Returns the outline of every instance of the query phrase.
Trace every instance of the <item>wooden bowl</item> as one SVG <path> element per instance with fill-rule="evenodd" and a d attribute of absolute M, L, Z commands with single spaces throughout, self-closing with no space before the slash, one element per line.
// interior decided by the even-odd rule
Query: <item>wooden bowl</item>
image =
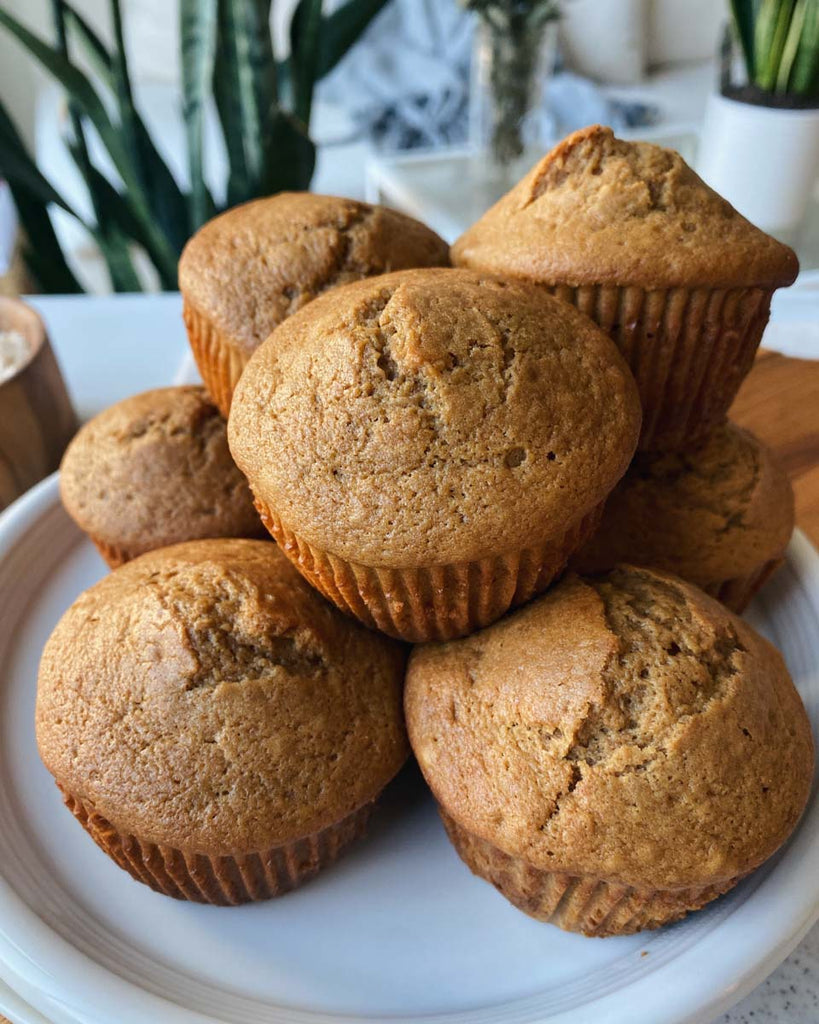
<path fill-rule="evenodd" d="M 22 335 L 29 347 L 28 357 L 9 378 L 0 383 L 0 509 L 5 507 L 40 480 L 58 468 L 64 450 L 77 428 L 77 419 L 41 318 L 33 309 L 17 299 L 0 296 L 0 332 L 15 331 Z"/>

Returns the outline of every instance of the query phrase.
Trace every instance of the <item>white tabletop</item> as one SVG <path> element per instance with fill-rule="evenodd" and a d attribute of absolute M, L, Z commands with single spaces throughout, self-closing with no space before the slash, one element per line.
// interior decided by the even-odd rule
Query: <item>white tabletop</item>
<path fill-rule="evenodd" d="M 129 394 L 191 378 L 191 371 L 178 294 L 148 296 L 132 295 L 97 298 L 77 297 L 37 297 L 30 300 L 43 316 L 78 413 L 85 419 Z M 816 1024 L 819 1019 L 819 924 L 781 966 L 745 1000 L 719 1019 L 720 1024 Z M 774 305 L 774 322 L 766 333 L 765 344 L 795 355 L 819 357 L 819 282 L 807 277 L 799 286 L 778 295 Z M 43 1018 L 20 1016 L 20 1020 L 36 1022 Z"/>

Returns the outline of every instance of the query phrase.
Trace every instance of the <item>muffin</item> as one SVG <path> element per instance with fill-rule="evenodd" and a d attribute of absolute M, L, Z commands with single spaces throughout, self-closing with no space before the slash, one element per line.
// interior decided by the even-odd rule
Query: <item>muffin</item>
<path fill-rule="evenodd" d="M 663 926 L 712 901 L 772 855 L 792 832 L 806 803 L 813 773 L 813 745 L 808 718 L 779 653 L 745 623 L 695 587 L 653 571 L 623 567 L 588 582 L 571 575 L 541 599 L 482 632 L 461 641 L 415 649 L 411 656 L 404 699 L 411 746 L 438 802 L 450 838 L 464 862 L 526 914 L 590 936 L 620 935 Z"/>
<path fill-rule="evenodd" d="M 677 153 L 647 143 L 622 142 L 607 128 L 596 126 L 571 134 L 536 165 L 529 174 L 456 242 L 451 253 L 455 265 L 538 282 L 589 315 L 613 337 L 636 377 L 643 408 L 642 449 L 678 449 L 705 435 L 724 417 L 741 382 L 749 370 L 768 318 L 772 291 L 793 281 L 799 268 L 794 252 L 753 226 L 700 180 Z"/>
<path fill-rule="evenodd" d="M 231 452 L 250 483 L 263 521 L 299 570 L 330 600 L 368 625 L 405 640 L 445 639 L 470 633 L 546 588 L 597 525 L 604 499 L 628 466 L 639 432 L 639 403 L 634 382 L 615 346 L 591 321 L 539 289 L 461 270 L 403 271 L 333 290 L 284 322 L 253 356 L 236 390 L 228 427 Z"/>
<path fill-rule="evenodd" d="M 698 445 L 678 453 L 639 453 L 608 501 L 599 530 L 572 560 L 572 567 L 582 573 L 596 573 L 613 568 L 617 563 L 627 562 L 671 572 L 701 587 L 739 613 L 781 563 L 794 527 L 794 499 L 790 481 L 770 450 L 749 432 L 726 422 Z"/>
<path fill-rule="evenodd" d="M 193 353 L 207 389 L 224 415 L 228 416 L 233 390 L 252 352 L 280 322 L 326 290 L 354 280 L 404 268 L 449 265 L 447 244 L 422 223 L 395 211 L 349 199 L 303 193 L 282 193 L 234 207 L 203 226 L 186 245 L 179 263 L 179 280 L 184 302 L 184 316 Z"/>
<path fill-rule="evenodd" d="M 135 879 L 168 896 L 212 904 L 234 904 L 278 896 L 312 877 L 364 833 L 375 800 L 406 759 L 408 750 L 401 710 L 404 649 L 348 620 L 320 598 L 270 543 L 239 539 L 193 541 L 141 556 L 83 593 L 59 621 L 42 654 L 38 684 L 36 726 L 40 753 L 72 812 L 99 846 Z"/>
<path fill-rule="evenodd" d="M 65 452 L 60 469 L 60 487 L 63 504 L 74 521 L 90 537 L 111 569 L 145 552 L 187 540 L 218 537 L 267 537 L 244 478 L 229 456 L 225 422 L 201 386 L 184 386 L 159 389 L 132 396 L 110 407 L 83 426 Z"/>

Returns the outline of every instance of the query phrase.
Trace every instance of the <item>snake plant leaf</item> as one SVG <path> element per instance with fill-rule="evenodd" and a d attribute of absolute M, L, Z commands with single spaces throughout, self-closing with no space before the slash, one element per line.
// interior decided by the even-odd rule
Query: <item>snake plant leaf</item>
<path fill-rule="evenodd" d="M 0 176 L 6 177 L 24 236 L 23 256 L 27 266 L 41 289 L 56 293 L 78 293 L 83 291 L 66 261 L 52 224 L 47 205 L 53 202 L 69 212 L 74 213 L 34 165 L 5 107 L 0 103 Z"/>
<path fill-rule="evenodd" d="M 0 6 L 0 24 L 11 32 L 18 40 L 63 86 L 77 106 L 95 127 L 125 185 L 135 214 L 139 219 L 150 242 L 149 254 L 162 276 L 169 279 L 176 272 L 176 254 L 151 213 L 138 176 L 129 158 L 128 152 L 102 101 L 87 76 L 53 48 L 31 32 Z"/>
<path fill-rule="evenodd" d="M 263 179 L 265 175 L 272 141 L 267 129 L 269 119 L 277 108 L 278 93 L 276 71 L 269 26 L 270 0 L 220 0 L 219 41 L 215 93 L 230 164 L 227 197 L 228 205 L 264 194 Z"/>
<path fill-rule="evenodd" d="M 788 91 L 795 95 L 810 97 L 819 97 L 819 0 L 807 0 L 804 23 L 790 77 Z"/>
<path fill-rule="evenodd" d="M 142 285 L 132 263 L 129 248 L 129 239 L 138 238 L 140 229 L 128 205 L 110 183 L 92 163 L 83 136 L 67 141 L 67 148 L 83 178 L 93 206 L 95 223 L 85 226 L 96 242 L 105 261 L 113 290 L 118 292 L 142 291 Z"/>
<path fill-rule="evenodd" d="M 267 195 L 282 191 L 301 191 L 308 187 L 314 171 L 316 153 L 315 146 L 305 128 L 295 117 L 277 107 L 272 113 L 266 128 L 269 150 L 269 156 L 264 175 L 260 181 L 258 195 Z"/>
<path fill-rule="evenodd" d="M 805 17 L 807 12 L 807 0 L 796 0 L 796 2 L 787 32 L 777 69 L 774 86 L 775 92 L 785 94 L 788 90 L 788 85 L 793 68 L 804 26 Z"/>
<path fill-rule="evenodd" d="M 66 25 L 70 33 L 76 36 L 82 43 L 94 71 L 98 76 L 112 92 L 115 88 L 111 55 L 101 39 L 88 22 L 67 0 L 63 0 L 62 4 Z"/>
<path fill-rule="evenodd" d="M 292 18 L 290 28 L 290 47 L 291 51 L 290 74 L 294 115 L 305 125 L 309 125 L 311 115 L 313 95 L 319 65 L 320 45 L 323 25 L 322 10 L 322 0 L 299 0 Z"/>
<path fill-rule="evenodd" d="M 733 21 L 743 54 L 748 75 L 749 81 L 753 81 L 755 77 L 754 19 L 754 0 L 731 0 L 730 4 L 733 17 Z"/>
<path fill-rule="evenodd" d="M 30 197 L 44 205 L 54 203 L 73 215 L 77 216 L 69 205 L 42 174 L 28 153 L 24 144 L 6 110 L 0 103 L 0 176 L 6 179 L 10 186 L 18 186 L 26 191 Z"/>
<path fill-rule="evenodd" d="M 84 290 L 65 260 L 47 211 L 36 202 L 30 208 L 26 198 L 17 194 L 12 190 L 13 197 L 24 236 L 21 251 L 26 267 L 41 291 L 52 294 L 82 294 Z M 36 246 L 29 241 L 33 238 L 37 239 Z"/>
<path fill-rule="evenodd" d="M 186 199 L 167 164 L 157 149 L 137 109 L 133 107 L 131 114 L 136 145 L 142 172 L 142 183 L 153 216 L 164 232 L 176 252 L 180 252 L 191 232 Z M 66 23 L 70 31 L 80 42 L 95 72 L 112 93 L 117 93 L 112 57 L 103 41 L 86 20 L 67 0 L 63 0 Z"/>
<path fill-rule="evenodd" d="M 346 54 L 357 41 L 375 17 L 387 4 L 390 0 L 349 0 L 323 19 L 316 75 L 317 80 L 328 74 Z"/>
<path fill-rule="evenodd" d="M 104 231 L 94 228 L 91 233 L 105 261 L 110 280 L 112 291 L 120 293 L 142 292 L 144 286 L 133 265 L 128 237 L 121 233 L 115 224 L 109 223 Z"/>
<path fill-rule="evenodd" d="M 144 189 L 146 185 L 145 170 L 142 166 L 136 128 L 136 114 L 123 32 L 121 9 L 119 0 L 110 0 L 109 5 L 114 36 L 114 45 L 111 64 L 114 89 L 117 98 L 120 126 L 125 144 L 129 151 L 137 173 L 140 177 Z"/>
<path fill-rule="evenodd" d="M 249 196 L 250 187 L 247 163 L 245 156 L 238 92 L 233 86 L 232 71 L 221 41 L 219 47 L 220 59 L 216 61 L 214 70 L 213 87 L 214 98 L 228 160 L 228 177 L 225 204 L 229 207 L 241 202 Z"/>
<path fill-rule="evenodd" d="M 105 261 L 113 291 L 121 293 L 143 292 L 143 284 L 134 267 L 130 250 L 128 237 L 122 233 L 114 223 L 107 225 L 105 231 L 94 228 L 91 232 Z"/>
<path fill-rule="evenodd" d="M 784 46 L 795 0 L 762 0 L 755 26 L 755 82 L 761 88 L 769 91 L 773 89 L 776 81 L 777 71 Z"/>
<path fill-rule="evenodd" d="M 180 26 L 182 57 L 183 110 L 186 130 L 190 183 L 190 217 L 193 230 L 197 229 L 213 214 L 212 201 L 207 191 L 203 174 L 204 154 L 204 123 L 205 103 L 210 92 L 213 78 L 218 16 L 218 0 L 180 0 Z"/>
<path fill-rule="evenodd" d="M 94 194 L 94 205 L 97 217 L 97 225 L 89 228 L 99 244 L 107 263 L 113 258 L 116 266 L 109 268 L 114 290 L 127 291 L 141 290 L 141 284 L 133 266 L 128 270 L 131 259 L 128 241 L 132 240 L 148 251 L 143 226 L 135 216 L 126 196 L 120 193 L 89 160 L 85 166 L 77 159 L 78 166 L 85 179 L 88 190 Z M 161 286 L 166 290 L 176 289 L 176 275 L 164 276 L 157 269 Z M 77 158 L 70 145 L 73 154 Z"/>

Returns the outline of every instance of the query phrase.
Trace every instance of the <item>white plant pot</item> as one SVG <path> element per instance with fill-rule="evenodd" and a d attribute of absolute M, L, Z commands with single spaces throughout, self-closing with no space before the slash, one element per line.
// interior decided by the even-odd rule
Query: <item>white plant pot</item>
<path fill-rule="evenodd" d="M 803 217 L 819 171 L 819 109 L 798 110 L 771 108 L 743 102 L 713 94 L 707 104 L 700 144 L 697 170 L 702 178 L 754 224 L 772 233 L 786 236 L 795 232 Z"/>

